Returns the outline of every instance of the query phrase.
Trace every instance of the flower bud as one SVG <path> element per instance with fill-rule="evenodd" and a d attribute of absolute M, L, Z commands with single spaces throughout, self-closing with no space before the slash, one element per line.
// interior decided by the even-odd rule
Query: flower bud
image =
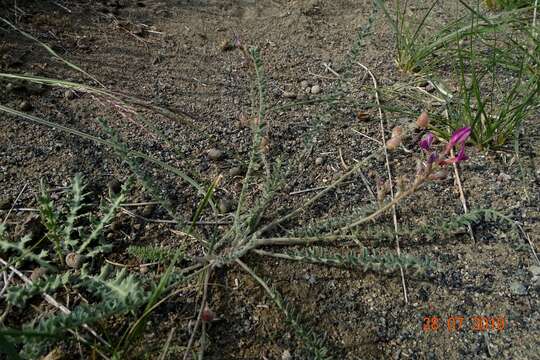
<path fill-rule="evenodd" d="M 398 148 L 402 141 L 401 136 L 397 136 L 390 138 L 386 143 L 386 148 L 389 150 L 394 150 Z"/>
<path fill-rule="evenodd" d="M 427 112 L 425 111 L 419 115 L 419 116 L 416 121 L 416 126 L 419 128 L 424 129 L 428 127 L 429 123 L 429 116 Z"/>
<path fill-rule="evenodd" d="M 74 252 L 71 252 L 67 254 L 65 260 L 67 266 L 71 268 L 78 269 L 81 265 L 83 258 L 82 260 L 82 256 Z"/>
<path fill-rule="evenodd" d="M 392 129 L 391 137 L 393 138 L 396 137 L 401 137 L 403 133 L 403 131 L 401 127 L 397 126 Z"/>
<path fill-rule="evenodd" d="M 201 319 L 205 322 L 210 322 L 214 320 L 215 320 L 216 316 L 214 312 L 206 305 L 201 315 Z"/>

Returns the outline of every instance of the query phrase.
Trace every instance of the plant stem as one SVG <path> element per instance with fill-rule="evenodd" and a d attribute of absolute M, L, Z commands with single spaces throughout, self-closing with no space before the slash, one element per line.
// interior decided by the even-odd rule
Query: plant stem
<path fill-rule="evenodd" d="M 418 179 L 407 191 L 401 192 L 396 195 L 392 201 L 390 201 L 373 213 L 366 217 L 360 219 L 352 223 L 347 225 L 336 231 L 337 232 L 344 231 L 367 222 L 373 220 L 389 209 L 396 205 L 399 201 L 415 192 L 425 181 L 427 179 L 427 175 Z"/>
<path fill-rule="evenodd" d="M 200 307 L 195 325 L 191 336 L 188 343 L 186 351 L 185 351 L 183 359 L 186 360 L 190 351 L 198 329 L 199 325 L 200 325 L 203 312 L 206 306 L 208 289 L 208 284 L 212 269 L 210 266 L 206 271 L 204 279 L 203 288 L 203 293 Z"/>

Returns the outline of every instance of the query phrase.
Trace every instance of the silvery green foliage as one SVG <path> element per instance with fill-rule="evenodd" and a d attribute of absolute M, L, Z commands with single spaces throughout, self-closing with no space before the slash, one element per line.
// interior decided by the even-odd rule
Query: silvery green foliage
<path fill-rule="evenodd" d="M 179 255 L 179 258 L 182 258 L 183 251 L 179 250 L 176 250 L 160 246 L 150 245 L 139 246 L 135 245 L 128 246 L 128 253 L 138 258 L 143 261 L 152 262 L 158 262 L 166 260 L 171 260 L 176 256 L 174 255 Z"/>
<path fill-rule="evenodd" d="M 91 258 L 100 253 L 105 253 L 111 251 L 111 245 L 102 241 L 102 237 L 105 226 L 111 222 L 120 207 L 131 184 L 130 180 L 125 182 L 120 193 L 113 196 L 110 203 L 102 204 L 100 210 L 101 216 L 97 217 L 89 211 L 82 211 L 86 208 L 85 201 L 89 193 L 85 192 L 86 185 L 82 176 L 78 174 L 73 179 L 70 190 L 71 198 L 66 215 L 62 213 L 50 197 L 47 190 L 42 186 L 42 192 L 39 198 L 41 219 L 47 230 L 47 236 L 54 244 L 60 258 L 71 252 L 77 253 Z M 87 226 L 79 225 L 83 219 L 88 219 L 91 225 Z"/>
<path fill-rule="evenodd" d="M 34 263 L 46 270 L 44 274 L 27 284 L 22 285 L 12 282 L 6 292 L 6 300 L 9 305 L 25 310 L 31 298 L 47 294 L 61 299 L 63 292 L 76 290 L 91 297 L 92 303 L 81 302 L 72 307 L 71 313 L 53 312 L 23 324 L 17 329 L 0 328 L 3 341 L 8 341 L 13 349 L 17 343 L 23 343 L 21 354 L 22 358 L 34 359 L 44 355 L 52 344 L 62 339 L 62 335 L 70 331 L 77 331 L 82 325 L 94 323 L 112 316 L 125 315 L 145 304 L 152 290 L 152 286 L 145 286 L 132 274 L 123 269 L 119 271 L 106 265 L 97 270 L 87 262 L 79 269 L 64 269 L 58 258 L 51 257 L 45 242 L 38 247 L 29 234 L 15 241 L 8 239 L 6 226 L 2 224 L 0 228 L 0 251 L 10 256 L 8 260 L 11 265 Z M 113 197 L 110 204 L 101 206 L 100 216 L 93 215 L 90 210 L 85 212 L 86 186 L 82 177 L 78 175 L 72 180 L 71 191 L 71 199 L 66 213 L 60 211 L 44 187 L 39 199 L 41 220 L 47 230 L 47 235 L 52 241 L 52 246 L 57 246 L 61 256 L 71 252 L 79 254 L 86 258 L 92 258 L 111 249 L 111 245 L 106 243 L 102 237 L 105 226 L 111 222 L 124 199 L 131 182 L 127 180 L 119 194 Z M 89 222 L 88 226 L 81 222 L 83 218 Z M 64 272 L 56 272 L 61 268 Z"/>
<path fill-rule="evenodd" d="M 338 254 L 319 248 L 312 249 L 300 250 L 283 253 L 283 257 L 291 260 L 331 266 L 350 268 L 359 268 L 365 271 L 372 271 L 386 273 L 390 273 L 399 270 L 400 268 L 407 269 L 411 269 L 418 272 L 421 272 L 434 267 L 434 265 L 429 258 L 421 258 L 405 255 L 395 255 L 390 253 L 382 254 L 377 254 L 371 253 L 366 247 L 360 254 L 354 250 L 344 254 Z"/>
<path fill-rule="evenodd" d="M 30 235 L 25 235 L 16 242 L 8 241 L 5 230 L 0 230 L 0 252 L 5 253 L 12 253 L 10 263 L 16 264 L 22 260 L 28 260 L 36 263 L 45 268 L 54 268 L 48 260 L 49 256 L 49 251 L 45 249 L 41 249 L 39 252 L 31 251 L 33 243 L 32 239 Z"/>
<path fill-rule="evenodd" d="M 8 303 L 18 307 L 24 307 L 27 301 L 34 296 L 42 294 L 52 294 L 60 288 L 67 285 L 74 280 L 71 272 L 66 272 L 62 274 L 45 275 L 41 277 L 29 284 L 19 286 L 13 285 L 9 287 L 8 286 L 6 299 Z"/>
<path fill-rule="evenodd" d="M 132 311 L 137 309 L 146 303 L 150 294 L 150 290 L 144 290 L 143 284 L 131 274 L 128 275 L 125 269 L 119 271 L 113 270 L 107 266 L 103 266 L 98 275 L 90 275 L 86 269 L 73 276 L 71 283 L 66 285 L 92 294 L 94 299 L 91 304 L 81 303 L 72 309 L 71 314 L 58 313 L 47 317 L 35 323 L 23 325 L 23 331 L 30 331 L 41 334 L 47 337 L 36 337 L 26 338 L 21 355 L 30 359 L 43 355 L 49 345 L 53 343 L 70 330 L 78 330 L 84 323 L 88 325 L 111 317 L 125 315 Z"/>

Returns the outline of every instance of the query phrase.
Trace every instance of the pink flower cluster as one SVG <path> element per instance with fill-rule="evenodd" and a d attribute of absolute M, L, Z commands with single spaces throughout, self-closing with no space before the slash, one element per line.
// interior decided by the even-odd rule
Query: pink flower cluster
<path fill-rule="evenodd" d="M 439 155 L 438 151 L 431 149 L 434 141 L 434 135 L 431 133 L 426 134 L 419 143 L 419 147 L 428 154 L 428 158 L 427 162 L 428 166 L 435 164 L 442 166 L 447 164 L 458 163 L 466 160 L 469 158 L 465 153 L 465 143 L 470 136 L 471 132 L 471 127 L 465 127 L 457 130 L 453 133 L 443 153 Z M 456 145 L 460 145 L 457 155 L 452 157 L 449 157 L 451 149 Z"/>

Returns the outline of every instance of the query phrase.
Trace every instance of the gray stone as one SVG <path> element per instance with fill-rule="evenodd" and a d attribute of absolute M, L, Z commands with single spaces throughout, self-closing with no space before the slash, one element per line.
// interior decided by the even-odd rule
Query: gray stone
<path fill-rule="evenodd" d="M 213 148 L 211 149 L 209 149 L 207 153 L 208 153 L 208 157 L 212 160 L 216 161 L 222 159 L 223 157 L 223 152 L 220 150 Z"/>

